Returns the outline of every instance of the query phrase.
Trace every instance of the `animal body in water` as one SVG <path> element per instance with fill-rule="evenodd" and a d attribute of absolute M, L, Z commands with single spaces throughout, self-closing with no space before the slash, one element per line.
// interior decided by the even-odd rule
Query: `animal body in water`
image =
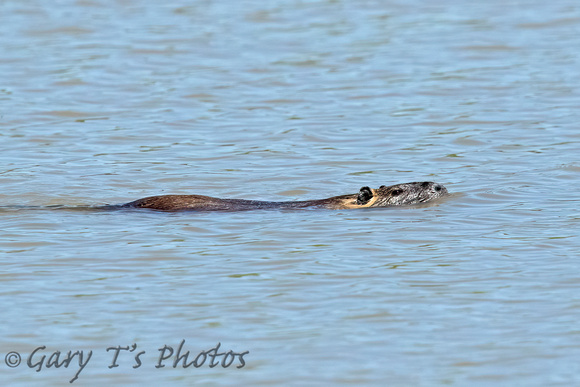
<path fill-rule="evenodd" d="M 239 211 L 259 209 L 299 209 L 311 207 L 316 208 L 339 209 L 347 209 L 381 207 L 409 205 L 427 202 L 447 195 L 448 191 L 443 185 L 433 182 L 413 182 L 388 186 L 382 186 L 377 189 L 372 189 L 365 186 L 356 194 L 345 195 L 316 200 L 294 201 L 277 202 L 239 199 L 223 199 L 200 195 L 164 195 L 147 197 L 117 207 L 123 208 L 144 208 L 165 211 Z"/>

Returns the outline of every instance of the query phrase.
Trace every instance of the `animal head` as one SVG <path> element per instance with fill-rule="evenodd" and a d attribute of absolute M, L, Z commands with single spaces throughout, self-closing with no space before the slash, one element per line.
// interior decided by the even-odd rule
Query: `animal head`
<path fill-rule="evenodd" d="M 443 185 L 433 182 L 413 182 L 411 183 L 406 183 L 389 186 L 382 186 L 377 189 L 372 189 L 366 186 L 361 188 L 356 199 L 356 204 L 365 207 L 378 207 L 415 204 L 422 203 L 441 197 L 448 195 L 448 191 Z"/>

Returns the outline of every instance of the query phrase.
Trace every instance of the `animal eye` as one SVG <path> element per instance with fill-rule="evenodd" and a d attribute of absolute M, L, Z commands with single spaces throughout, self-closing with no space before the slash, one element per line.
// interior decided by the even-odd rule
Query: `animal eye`
<path fill-rule="evenodd" d="M 378 188 L 381 189 L 382 189 L 386 187 L 385 185 L 382 185 Z"/>
<path fill-rule="evenodd" d="M 441 187 L 439 186 L 435 186 L 435 190 L 437 191 L 441 191 Z"/>
<path fill-rule="evenodd" d="M 401 189 L 396 189 L 391 192 L 392 196 L 397 196 L 403 193 L 403 190 Z"/>

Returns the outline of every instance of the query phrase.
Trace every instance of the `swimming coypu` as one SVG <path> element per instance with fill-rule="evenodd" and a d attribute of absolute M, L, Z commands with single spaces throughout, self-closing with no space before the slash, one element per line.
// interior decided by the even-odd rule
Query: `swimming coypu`
<path fill-rule="evenodd" d="M 337 196 L 325 199 L 298 201 L 277 202 L 237 199 L 223 199 L 199 195 L 166 195 L 146 197 L 120 206 L 122 208 L 145 208 L 166 211 L 184 211 L 188 210 L 209 211 L 237 211 L 257 209 L 297 209 L 311 207 L 333 209 L 346 209 L 408 205 L 422 203 L 447 195 L 447 190 L 444 186 L 434 182 L 414 182 L 387 186 L 382 186 L 376 190 L 365 186 L 361 188 L 358 194 Z"/>

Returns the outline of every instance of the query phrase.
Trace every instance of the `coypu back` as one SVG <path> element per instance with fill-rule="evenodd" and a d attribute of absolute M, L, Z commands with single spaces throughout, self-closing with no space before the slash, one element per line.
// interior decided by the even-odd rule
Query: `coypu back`
<path fill-rule="evenodd" d="M 380 207 L 408 205 L 427 202 L 444 196 L 448 194 L 447 189 L 443 186 L 434 182 L 413 182 L 387 186 L 382 186 L 377 189 L 372 189 L 366 186 L 361 188 L 358 194 L 343 195 L 316 200 L 277 202 L 240 199 L 223 199 L 200 195 L 166 195 L 146 197 L 120 206 L 122 208 L 145 208 L 164 211 L 240 211 L 258 209 L 295 209 L 311 207 L 334 209 L 346 209 Z"/>

